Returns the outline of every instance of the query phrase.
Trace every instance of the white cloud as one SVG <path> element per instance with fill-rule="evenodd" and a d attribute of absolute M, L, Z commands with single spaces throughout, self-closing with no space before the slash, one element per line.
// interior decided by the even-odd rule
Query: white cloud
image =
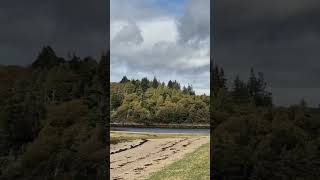
<path fill-rule="evenodd" d="M 111 81 L 119 81 L 124 74 L 131 78 L 141 78 L 145 76 L 152 79 L 155 76 L 162 81 L 175 80 L 179 81 L 183 85 L 192 84 L 197 93 L 209 93 L 209 83 L 210 79 L 209 66 L 210 62 L 209 53 L 210 50 L 209 29 L 200 29 L 209 27 L 209 17 L 198 9 L 194 12 L 189 6 L 202 7 L 206 0 L 199 0 L 201 5 L 197 5 L 198 0 L 191 0 L 191 3 L 186 5 L 184 14 L 182 18 L 171 15 L 164 10 L 143 0 L 137 1 L 117 0 L 111 0 L 111 16 L 111 29 L 110 33 L 111 39 Z M 119 7 L 123 7 L 120 16 L 118 11 Z M 192 17 L 189 22 L 187 17 Z M 191 28 L 190 31 L 183 28 Z M 186 38 L 187 34 L 191 37 Z M 209 9 L 209 5 L 205 8 Z M 201 69 L 201 71 L 196 70 Z"/>
<path fill-rule="evenodd" d="M 144 45 L 149 46 L 149 47 L 156 44 L 156 43 L 164 41 L 167 42 L 176 42 L 178 38 L 178 31 L 175 19 L 171 18 L 165 18 L 161 17 L 163 18 L 155 18 L 150 21 L 138 21 L 139 26 L 142 32 L 143 36 L 146 40 Z"/>
<path fill-rule="evenodd" d="M 118 31 L 114 32 L 115 34 L 111 42 L 112 44 L 117 43 L 126 45 L 130 46 L 131 45 L 137 45 L 143 42 L 143 37 L 142 37 L 140 28 L 133 22 L 129 22 L 128 24 L 120 26 Z"/>

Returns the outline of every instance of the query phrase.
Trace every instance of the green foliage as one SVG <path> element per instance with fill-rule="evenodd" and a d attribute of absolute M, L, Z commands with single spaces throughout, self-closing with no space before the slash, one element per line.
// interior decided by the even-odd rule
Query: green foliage
<path fill-rule="evenodd" d="M 123 102 L 124 96 L 123 94 L 119 94 L 113 93 L 111 96 L 111 103 L 112 101 L 111 106 L 111 110 L 115 110 L 116 109 L 120 106 L 121 106 L 122 102 Z"/>
<path fill-rule="evenodd" d="M 204 95 L 202 96 L 196 96 L 191 86 L 185 87 L 181 91 L 180 84 L 176 81 L 169 81 L 167 86 L 160 82 L 155 78 L 151 81 L 144 77 L 141 81 L 135 80 L 117 83 L 111 83 L 111 101 L 112 115 L 111 120 L 112 122 L 131 123 L 142 123 L 146 124 L 159 123 L 191 123 L 198 124 L 196 123 L 209 124 L 209 97 Z M 127 78 L 125 75 L 122 80 Z"/>
<path fill-rule="evenodd" d="M 212 146 L 213 154 L 215 155 L 212 159 L 215 165 L 213 166 L 214 172 L 214 177 L 221 179 L 225 178 L 230 179 L 293 179 L 297 178 L 306 179 L 316 179 L 320 174 L 314 170 L 319 168 L 318 160 L 319 158 L 318 150 L 319 146 L 310 135 L 308 135 L 307 130 L 300 127 L 286 115 L 290 112 L 279 109 L 272 110 L 273 116 L 271 120 L 266 116 L 262 116 L 269 113 L 267 109 L 257 110 L 242 111 L 242 115 L 237 114 L 231 115 L 218 125 L 214 132 L 214 138 Z"/>
<path fill-rule="evenodd" d="M 0 179 L 51 179 L 106 179 L 106 172 L 105 159 L 106 141 L 104 128 L 107 121 L 105 113 L 108 109 L 105 104 L 109 103 L 107 86 L 109 82 L 107 75 L 109 70 L 107 66 L 109 57 L 104 53 L 99 62 L 90 57 L 82 59 L 74 55 L 67 60 L 56 56 L 52 48 L 45 46 L 31 67 L 0 66 L 0 145 L 1 149 L 0 158 Z"/>
<path fill-rule="evenodd" d="M 152 88 L 156 88 L 160 85 L 160 81 L 159 83 L 158 80 L 156 78 L 155 76 L 152 82 Z"/>
<path fill-rule="evenodd" d="M 250 94 L 249 90 L 244 82 L 240 80 L 239 76 L 238 75 L 234 81 L 234 85 L 232 93 L 231 91 L 233 99 L 236 104 L 246 104 L 250 103 Z"/>
<path fill-rule="evenodd" d="M 262 73 L 259 73 L 257 77 L 251 68 L 250 76 L 247 84 L 236 77 L 232 91 L 224 90 L 219 92 L 212 98 L 211 105 L 211 126 L 214 130 L 213 131 L 211 148 L 212 154 L 211 160 L 213 169 L 213 179 L 247 180 L 292 179 L 303 179 L 310 180 L 317 179 L 320 175 L 319 171 L 320 165 L 319 143 L 320 113 L 319 109 L 308 108 L 305 102 L 300 103 L 300 105 L 287 108 L 271 106 L 271 93 L 266 91 L 266 84 Z"/>
<path fill-rule="evenodd" d="M 221 89 L 225 89 L 227 81 L 225 77 L 223 68 L 218 68 L 220 67 L 216 64 L 215 64 L 211 71 L 211 84 L 214 97 L 215 96 L 217 96 Z"/>
<path fill-rule="evenodd" d="M 49 69 L 62 63 L 66 61 L 62 58 L 57 57 L 56 54 L 53 49 L 49 46 L 44 46 L 42 50 L 38 56 L 38 58 L 32 64 L 32 68 L 45 68 Z"/>

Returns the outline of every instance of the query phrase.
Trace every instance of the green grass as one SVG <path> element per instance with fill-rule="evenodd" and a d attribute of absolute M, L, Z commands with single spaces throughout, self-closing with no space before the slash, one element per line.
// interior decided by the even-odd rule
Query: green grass
<path fill-rule="evenodd" d="M 188 154 L 182 159 L 178 161 L 173 163 L 157 172 L 154 173 L 149 177 L 145 180 L 164 180 L 162 179 L 171 180 L 209 180 L 210 178 L 210 155 L 209 157 L 210 152 L 209 143 L 204 145 L 203 145 L 195 151 L 189 154 Z"/>
<path fill-rule="evenodd" d="M 122 142 L 134 140 L 139 139 L 152 139 L 171 138 L 176 138 L 193 137 L 199 137 L 206 136 L 208 135 L 198 134 L 168 134 L 144 133 L 133 133 L 127 132 L 111 131 L 110 134 L 110 144 L 116 144 L 120 142 Z"/>

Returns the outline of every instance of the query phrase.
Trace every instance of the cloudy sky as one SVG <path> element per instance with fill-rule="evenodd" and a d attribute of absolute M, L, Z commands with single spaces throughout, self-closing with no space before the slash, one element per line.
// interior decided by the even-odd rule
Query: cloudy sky
<path fill-rule="evenodd" d="M 209 94 L 210 60 L 210 0 L 115 0 L 111 0 L 110 38 L 111 60 L 111 81 L 120 81 L 125 74 L 129 78 L 140 79 L 144 77 L 151 79 L 155 76 L 162 81 L 176 80 L 183 85 L 192 84 L 197 94 Z"/>
<path fill-rule="evenodd" d="M 90 56 L 99 57 L 104 50 L 108 49 L 108 40 L 109 29 L 107 25 L 109 18 L 108 16 L 109 8 L 107 1 L 101 0 L 28 0 L 27 2 L 21 1 L 1 0 L 0 11 L 0 64 L 8 64 L 29 65 L 36 59 L 37 55 L 43 46 L 48 45 L 52 46 L 59 56 L 67 56 L 68 52 L 75 52 L 80 56 Z"/>
<path fill-rule="evenodd" d="M 28 0 L 28 4 L 20 1 L 1 0 L 0 12 L 0 64 L 12 64 L 27 65 L 32 63 L 43 45 L 51 45 L 60 56 L 66 56 L 68 52 L 74 51 L 81 56 L 99 56 L 101 52 L 109 48 L 108 34 L 112 35 L 111 80 L 118 81 L 125 73 L 131 78 L 141 78 L 145 76 L 152 78 L 156 76 L 162 80 L 175 79 L 184 84 L 192 84 L 198 93 L 208 92 L 209 84 L 209 33 L 211 28 L 212 56 L 215 62 L 224 67 L 228 76 L 233 77 L 237 72 L 245 80 L 252 65 L 257 71 L 262 71 L 271 85 L 275 103 L 284 105 L 298 102 L 304 96 L 310 104 L 315 105 L 320 104 L 320 11 L 320 0 L 232 0 L 212 1 L 213 23 L 209 24 L 210 17 L 209 0 L 111 0 L 111 33 L 108 27 L 108 1 L 96 0 Z"/>
<path fill-rule="evenodd" d="M 211 40 L 213 44 L 212 53 L 213 58 L 216 63 L 223 66 L 229 77 L 234 77 L 237 72 L 243 79 L 247 78 L 251 66 L 257 70 L 264 72 L 266 78 L 270 83 L 274 97 L 274 102 L 281 105 L 296 104 L 301 98 L 305 98 L 310 105 L 317 106 L 320 102 L 320 6 L 320 0 L 267 0 L 225 0 L 221 1 L 213 1 L 213 8 L 214 24 L 211 25 L 215 32 Z"/>

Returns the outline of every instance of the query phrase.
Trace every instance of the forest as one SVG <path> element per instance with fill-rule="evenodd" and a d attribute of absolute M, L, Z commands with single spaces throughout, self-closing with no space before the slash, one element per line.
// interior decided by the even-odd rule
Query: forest
<path fill-rule="evenodd" d="M 307 103 L 303 100 L 299 103 L 293 105 L 289 107 L 282 107 L 272 104 L 272 93 L 267 91 L 268 84 L 265 80 L 263 73 L 255 73 L 252 68 L 249 72 L 249 79 L 246 81 L 241 80 L 239 76 L 235 77 L 232 87 L 227 87 L 227 79 L 224 75 L 224 70 L 217 65 L 213 65 L 211 71 L 211 98 L 210 102 L 211 136 L 211 167 L 213 179 L 242 180 L 268 180 L 272 179 L 287 180 L 295 179 L 312 180 L 319 179 L 320 175 L 320 109 L 308 107 Z"/>
<path fill-rule="evenodd" d="M 242 180 L 297 179 L 312 180 L 320 178 L 320 108 L 310 108 L 304 100 L 289 107 L 282 107 L 274 105 L 272 101 L 272 93 L 268 91 L 268 86 L 263 73 L 249 70 L 249 77 L 245 82 L 237 75 L 231 83 L 226 77 L 223 69 L 216 65 L 211 68 L 211 95 L 196 95 L 191 85 L 183 88 L 177 81 L 161 82 L 155 78 L 151 80 L 144 78 L 140 80 L 130 79 L 124 76 L 120 82 L 109 83 L 109 53 L 102 53 L 99 60 L 89 57 L 81 58 L 73 54 L 66 58 L 58 57 L 51 47 L 45 45 L 31 65 L 25 67 L 0 65 L 0 179 L 8 180 L 15 179 L 19 180 L 104 179 L 108 176 L 106 162 L 108 143 L 106 124 L 109 120 L 109 112 L 111 112 L 111 122 L 152 124 L 161 123 L 167 124 L 174 123 L 205 124 L 210 122 L 211 130 L 211 173 L 214 179 Z"/>
<path fill-rule="evenodd" d="M 106 152 L 107 147 L 106 124 L 108 118 L 109 86 L 108 74 L 109 70 L 109 54 L 103 53 L 98 61 L 89 56 L 82 59 L 74 54 L 65 59 L 57 56 L 54 50 L 46 45 L 32 64 L 26 67 L 18 66 L 0 66 L 0 145 L 1 149 L 0 156 L 0 179 L 35 180 L 86 179 L 106 179 Z"/>
<path fill-rule="evenodd" d="M 110 103 L 111 115 L 111 122 L 120 123 L 138 123 L 147 125 L 158 124 L 209 124 L 210 117 L 209 116 L 209 104 L 210 97 L 207 95 L 196 95 L 191 85 L 181 87 L 180 82 L 169 80 L 167 84 L 159 81 L 155 76 L 153 80 L 146 78 L 134 80 L 136 79 L 129 80 L 125 75 L 120 82 L 111 83 L 111 99 Z"/>

